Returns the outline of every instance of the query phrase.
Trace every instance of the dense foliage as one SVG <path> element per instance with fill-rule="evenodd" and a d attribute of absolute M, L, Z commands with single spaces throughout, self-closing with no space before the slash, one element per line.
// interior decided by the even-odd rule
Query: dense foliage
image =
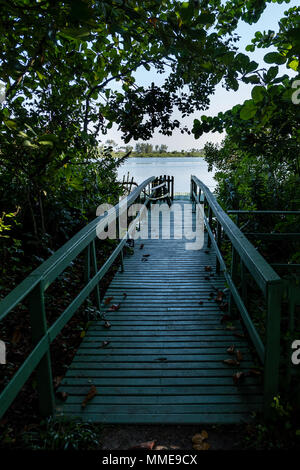
<path fill-rule="evenodd" d="M 52 250 L 93 215 L 99 202 L 116 200 L 121 190 L 116 180 L 116 166 L 121 162 L 112 157 L 109 149 L 99 150 L 99 138 L 116 122 L 127 144 L 130 139 L 149 139 L 156 129 L 169 136 L 176 127 L 183 132 L 191 132 L 172 116 L 176 107 L 183 117 L 197 110 L 205 110 L 217 84 L 222 83 L 225 88 L 237 90 L 241 81 L 255 85 L 251 100 L 216 118 L 202 117 L 202 121 L 195 121 L 194 130 L 196 137 L 209 130 L 228 130 L 227 148 L 237 145 L 239 153 L 236 160 L 247 168 L 247 158 L 267 166 L 278 192 L 282 198 L 282 180 L 299 174 L 299 165 L 295 157 L 299 140 L 296 106 L 290 102 L 291 83 L 287 77 L 278 77 L 278 66 L 272 66 L 264 73 L 258 70 L 258 64 L 245 54 L 237 52 L 235 29 L 240 20 L 255 24 L 268 2 L 246 1 L 198 1 L 116 0 L 41 1 L 15 0 L 11 2 L 0 2 L 1 41 L 2 47 L 0 53 L 2 92 L 0 114 L 0 197 L 2 212 L 0 223 L 1 237 L 4 247 L 1 251 L 2 261 L 15 254 L 17 260 L 24 251 L 40 256 L 42 247 Z M 281 22 L 279 34 L 258 33 L 247 49 L 250 53 L 256 47 L 275 46 L 279 52 L 268 54 L 265 59 L 267 63 L 286 64 L 293 70 L 298 69 L 299 36 L 298 9 L 291 9 Z M 153 67 L 166 78 L 160 88 L 153 83 L 150 87 L 135 82 L 135 72 L 141 68 L 148 70 Z M 295 190 L 291 189 L 286 197 L 298 199 Z M 210 161 L 216 165 L 218 158 L 210 153 Z M 237 177 L 239 172 L 231 170 L 231 177 Z M 252 176 L 261 171 L 258 166 Z"/>

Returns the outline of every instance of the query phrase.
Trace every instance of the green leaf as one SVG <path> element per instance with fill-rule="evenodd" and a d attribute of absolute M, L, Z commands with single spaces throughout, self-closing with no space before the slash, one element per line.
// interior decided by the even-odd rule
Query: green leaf
<path fill-rule="evenodd" d="M 270 64 L 275 63 L 278 65 L 281 65 L 285 63 L 286 61 L 286 57 L 283 56 L 277 52 L 270 52 L 264 56 L 264 60 L 265 62 Z"/>
<path fill-rule="evenodd" d="M 197 23 L 205 25 L 210 25 L 214 23 L 215 19 L 215 15 L 211 13 L 203 13 L 199 15 L 197 19 Z"/>
<path fill-rule="evenodd" d="M 47 145 L 53 147 L 53 142 L 49 141 L 39 141 L 39 144 L 43 145 Z"/>
<path fill-rule="evenodd" d="M 248 120 L 254 117 L 257 111 L 257 109 L 254 104 L 250 99 L 249 101 L 247 101 L 241 109 L 240 112 L 240 118 L 243 120 Z"/>
<path fill-rule="evenodd" d="M 16 121 L 12 120 L 6 120 L 4 121 L 6 126 L 10 129 L 13 130 L 17 128 L 17 124 Z"/>
<path fill-rule="evenodd" d="M 297 71 L 299 66 L 299 61 L 295 59 L 295 60 L 292 61 L 288 64 L 289 68 L 294 69 L 292 70 Z"/>
<path fill-rule="evenodd" d="M 39 79 L 42 80 L 46 79 L 46 76 L 42 74 L 42 73 L 37 70 L 36 71 L 36 72 L 38 76 Z"/>
<path fill-rule="evenodd" d="M 272 68 L 271 66 L 266 75 L 266 82 L 268 83 L 274 79 L 277 75 L 279 70 L 278 66 L 273 66 Z"/>
<path fill-rule="evenodd" d="M 262 101 L 263 100 L 266 93 L 266 91 L 264 87 L 262 86 L 255 86 L 252 90 L 251 95 L 255 103 L 258 103 Z"/>

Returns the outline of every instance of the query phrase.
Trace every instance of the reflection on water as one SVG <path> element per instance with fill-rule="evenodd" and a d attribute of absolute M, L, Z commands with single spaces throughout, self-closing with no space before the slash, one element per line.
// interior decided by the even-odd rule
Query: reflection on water
<path fill-rule="evenodd" d="M 216 187 L 216 183 L 213 177 L 214 172 L 208 172 L 208 166 L 204 159 L 200 157 L 174 157 L 162 158 L 158 157 L 148 158 L 134 157 L 128 159 L 118 170 L 118 176 L 120 180 L 129 172 L 131 177 L 134 177 L 134 181 L 140 184 L 147 178 L 151 176 L 167 175 L 174 176 L 175 192 L 190 192 L 190 179 L 191 175 L 195 175 L 208 186 L 211 191 Z"/>

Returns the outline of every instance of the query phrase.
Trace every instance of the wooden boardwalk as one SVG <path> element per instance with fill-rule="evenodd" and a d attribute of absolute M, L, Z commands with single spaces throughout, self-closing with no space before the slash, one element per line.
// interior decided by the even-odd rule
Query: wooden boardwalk
<path fill-rule="evenodd" d="M 226 325 L 220 322 L 222 314 L 215 300 L 216 289 L 223 289 L 225 285 L 223 276 L 207 272 L 205 266 L 215 267 L 215 257 L 212 249 L 188 250 L 185 239 L 161 239 L 161 233 L 159 239 L 136 241 L 134 254 L 126 256 L 124 260 L 125 271 L 116 274 L 105 296 L 113 296 L 112 303 L 122 302 L 119 311 L 106 312 L 106 318 L 112 324 L 108 330 L 101 319 L 92 323 L 59 389 L 68 393 L 67 401 L 57 403 L 57 413 L 103 423 L 176 423 L 180 424 L 195 423 L 236 423 L 249 419 L 251 412 L 262 408 L 262 393 L 258 378 L 248 377 L 238 386 L 234 384 L 233 374 L 239 371 L 248 372 L 253 363 L 246 339 L 235 334 L 242 331 L 239 321 L 233 322 L 235 330 L 226 329 Z M 243 358 L 239 366 L 228 366 L 222 360 L 235 358 L 227 353 L 227 348 L 233 344 L 242 352 Z M 81 405 L 93 384 L 98 392 L 83 409 Z M 192 228 L 192 217 L 184 222 Z M 190 202 L 182 200 L 173 202 L 181 204 Z M 101 346 L 104 341 L 109 342 L 106 347 Z"/>

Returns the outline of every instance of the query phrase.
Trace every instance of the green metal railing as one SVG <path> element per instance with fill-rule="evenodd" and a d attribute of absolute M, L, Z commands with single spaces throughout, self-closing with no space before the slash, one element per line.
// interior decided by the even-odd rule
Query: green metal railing
<path fill-rule="evenodd" d="M 281 308 L 284 285 L 282 280 L 220 206 L 211 192 L 197 177 L 191 176 L 191 182 L 190 197 L 194 204 L 198 205 L 203 214 L 205 224 L 208 234 L 208 246 L 213 245 L 217 257 L 216 268 L 217 272 L 222 271 L 230 290 L 230 310 L 233 299 L 236 305 L 253 344 L 264 367 L 264 411 L 267 416 L 273 397 L 277 394 L 279 385 L 280 345 L 280 330 Z M 246 270 L 251 275 L 265 298 L 267 307 L 266 330 L 266 340 L 264 345 L 252 321 L 246 306 L 246 284 L 245 280 Z M 231 270 L 228 270 L 220 250 L 221 240 L 224 233 L 231 243 L 232 249 Z M 236 284 L 238 261 L 241 268 L 242 293 L 239 292 Z M 216 226 L 215 235 L 213 231 L 213 219 Z"/>
<path fill-rule="evenodd" d="M 99 310 L 101 302 L 99 288 L 99 283 L 119 255 L 123 258 L 123 250 L 127 240 L 135 228 L 135 223 L 131 223 L 131 228 L 123 235 L 119 235 L 120 242 L 108 259 L 99 270 L 97 266 L 95 243 L 97 235 L 117 219 L 117 223 L 122 214 L 136 201 L 143 202 L 143 207 L 148 205 L 147 192 L 152 195 L 151 184 L 156 177 L 150 177 L 137 187 L 125 198 L 103 216 L 98 217 L 85 227 L 32 273 L 0 302 L 0 321 L 4 319 L 12 310 L 25 300 L 29 300 L 29 307 L 32 335 L 33 349 L 0 395 L 0 418 L 2 417 L 34 370 L 36 370 L 37 387 L 39 399 L 39 406 L 42 416 L 48 416 L 54 412 L 54 400 L 50 352 L 50 345 L 90 294 L 95 291 Z M 85 251 L 85 286 L 54 323 L 48 328 L 46 318 L 44 293 L 51 284 L 70 264 L 76 257 Z M 138 222 L 142 213 L 143 208 L 139 212 L 134 222 Z M 91 278 L 90 265 L 91 260 L 93 267 L 93 275 Z"/>

